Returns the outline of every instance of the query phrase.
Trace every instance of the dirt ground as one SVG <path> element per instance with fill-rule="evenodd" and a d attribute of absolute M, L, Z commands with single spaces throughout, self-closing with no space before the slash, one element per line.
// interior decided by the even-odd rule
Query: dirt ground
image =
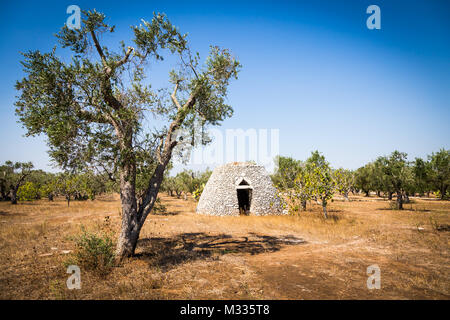
<path fill-rule="evenodd" d="M 116 267 L 105 278 L 81 269 L 81 290 L 68 290 L 66 286 L 67 275 L 64 263 L 75 245 L 70 237 L 80 232 L 81 225 L 93 229 L 101 227 L 107 218 L 116 233 L 120 227 L 120 203 L 116 195 L 92 201 L 72 202 L 69 209 L 63 199 L 52 202 L 43 200 L 12 205 L 5 202 L 0 202 L 0 299 L 450 299 L 449 239 L 450 203 L 433 199 L 413 198 L 403 211 L 391 210 L 389 202 L 381 198 L 353 196 L 350 203 L 337 199 L 330 204 L 330 219 L 323 220 L 319 206 L 309 204 L 308 210 L 297 216 L 269 216 L 213 217 L 194 214 L 196 202 L 162 195 L 162 203 L 167 206 L 167 214 L 149 216 L 143 228 L 135 257 Z M 381 289 L 367 289 L 367 267 L 378 264 L 381 274 Z"/>

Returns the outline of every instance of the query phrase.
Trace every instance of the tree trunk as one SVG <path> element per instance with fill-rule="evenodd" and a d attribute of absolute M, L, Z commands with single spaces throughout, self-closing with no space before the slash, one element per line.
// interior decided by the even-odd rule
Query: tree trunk
<path fill-rule="evenodd" d="M 120 194 L 122 209 L 122 221 L 121 232 L 119 236 L 116 255 L 119 261 L 134 254 L 141 227 L 138 220 L 137 206 L 135 190 L 135 185 L 136 173 L 134 165 L 130 164 L 123 167 L 120 171 Z"/>
<path fill-rule="evenodd" d="M 407 193 L 405 193 L 405 203 L 410 203 L 409 194 Z"/>
<path fill-rule="evenodd" d="M 66 195 L 66 198 L 68 207 L 70 207 L 70 203 L 71 197 L 70 195 Z"/>
<path fill-rule="evenodd" d="M 141 229 L 145 221 L 148 214 L 152 209 L 155 203 L 160 186 L 162 182 L 166 166 L 169 160 L 163 164 L 159 164 L 156 169 L 149 183 L 149 187 L 145 194 L 145 198 L 139 208 L 137 208 L 135 189 L 135 168 L 124 168 L 120 175 L 122 212 L 122 224 L 117 246 L 116 255 L 117 262 L 134 255 Z"/>
<path fill-rule="evenodd" d="M 323 203 L 322 204 L 322 205 L 324 217 L 326 219 L 328 218 L 327 213 L 327 203 L 325 202 Z"/>
<path fill-rule="evenodd" d="M 403 197 L 402 192 L 398 191 L 397 192 L 397 209 L 399 210 L 403 210 Z"/>
<path fill-rule="evenodd" d="M 365 193 L 365 197 L 369 197 L 369 191 L 364 191 Z"/>
<path fill-rule="evenodd" d="M 15 189 L 12 189 L 10 193 L 11 195 L 11 204 L 17 204 L 17 189 L 13 188 Z"/>
<path fill-rule="evenodd" d="M 54 195 L 53 194 L 49 194 L 48 196 L 48 200 L 51 201 L 55 200 L 54 199 Z"/>
<path fill-rule="evenodd" d="M 392 200 L 393 196 L 393 192 L 388 192 L 388 200 Z"/>
<path fill-rule="evenodd" d="M 6 189 L 4 185 L 3 184 L 0 186 L 1 200 L 6 200 L 6 198 L 7 198 L 5 189 Z"/>
<path fill-rule="evenodd" d="M 344 195 L 345 201 L 349 201 L 349 199 L 348 192 L 345 192 Z"/>
<path fill-rule="evenodd" d="M 306 200 L 302 200 L 301 203 L 301 207 L 302 211 L 306 211 L 307 201 Z"/>
<path fill-rule="evenodd" d="M 156 151 L 156 156 L 158 164 L 150 180 L 147 188 L 140 202 L 139 209 L 137 206 L 137 201 L 135 192 L 136 176 L 136 164 L 134 156 L 131 152 L 133 144 L 133 133 L 130 128 L 122 128 L 116 123 L 114 123 L 115 129 L 121 145 L 121 154 L 130 156 L 121 163 L 124 163 L 120 170 L 120 183 L 122 210 L 122 221 L 121 232 L 119 236 L 116 253 L 116 260 L 121 261 L 127 257 L 134 255 L 141 228 L 142 228 L 147 216 L 153 208 L 161 185 L 164 177 L 164 172 L 171 158 L 173 149 L 176 146 L 177 142 L 173 137 L 174 132 L 178 129 L 185 119 L 188 110 L 194 106 L 196 101 L 195 96 L 191 96 L 185 104 L 181 106 L 175 96 L 178 86 L 178 82 L 171 96 L 172 100 L 179 110 L 176 117 L 170 125 L 164 141 L 162 139 Z"/>
<path fill-rule="evenodd" d="M 443 200 L 445 199 L 447 188 L 447 186 L 443 185 L 442 185 L 440 189 L 440 199 Z"/>

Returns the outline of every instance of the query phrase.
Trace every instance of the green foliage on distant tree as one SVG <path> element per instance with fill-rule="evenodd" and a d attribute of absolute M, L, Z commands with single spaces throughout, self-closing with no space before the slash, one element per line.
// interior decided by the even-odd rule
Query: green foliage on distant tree
<path fill-rule="evenodd" d="M 329 165 L 324 156 L 317 151 L 313 151 L 308 159 L 304 162 L 299 161 L 289 157 L 284 157 L 278 156 L 276 160 L 278 164 L 276 171 L 272 176 L 272 180 L 282 195 L 285 195 L 289 200 L 291 214 L 297 212 L 299 209 L 306 210 L 307 201 L 313 199 L 321 203 L 323 210 L 324 217 L 327 218 L 327 207 L 328 201 L 332 199 L 336 188 L 336 183 L 333 177 L 333 173 Z"/>
<path fill-rule="evenodd" d="M 23 201 L 31 201 L 36 200 L 40 198 L 40 194 L 39 189 L 33 182 L 29 181 L 19 187 L 17 193 L 18 200 Z"/>
<path fill-rule="evenodd" d="M 306 161 L 306 166 L 309 173 L 309 177 L 310 183 L 314 198 L 320 200 L 322 206 L 324 217 L 327 218 L 328 216 L 327 211 L 327 207 L 328 201 L 332 199 L 334 195 L 336 188 L 336 184 L 333 178 L 332 170 L 329 164 L 326 160 L 324 156 L 317 151 L 313 151 L 311 155 Z"/>
<path fill-rule="evenodd" d="M 365 196 L 369 196 L 369 194 L 372 189 L 373 184 L 372 184 L 371 180 L 373 168 L 373 164 L 368 163 L 364 166 L 357 169 L 355 173 L 355 187 L 359 190 L 363 192 L 364 192 Z"/>
<path fill-rule="evenodd" d="M 294 187 L 294 181 L 299 173 L 301 169 L 302 165 L 301 161 L 293 159 L 292 157 L 277 156 L 275 159 L 276 166 L 275 173 L 271 176 L 273 184 L 283 191 L 290 189 Z"/>
<path fill-rule="evenodd" d="M 413 190 L 421 195 L 425 195 L 424 194 L 430 191 L 431 177 L 431 167 L 429 162 L 424 160 L 420 158 L 416 158 L 413 164 L 413 170 L 415 190 Z"/>
<path fill-rule="evenodd" d="M 439 191 L 439 195 L 441 199 L 449 198 L 450 172 L 450 150 L 441 149 L 440 151 L 435 153 L 433 152 L 431 156 L 429 156 L 429 173 L 432 189 Z"/>
<path fill-rule="evenodd" d="M 30 162 L 18 162 L 6 161 L 4 165 L 0 166 L 0 188 L 1 196 L 3 200 L 9 199 L 12 204 L 17 204 L 17 194 L 19 187 L 24 184 L 31 173 L 34 165 Z"/>
<path fill-rule="evenodd" d="M 193 172 L 192 170 L 184 170 L 180 172 L 174 177 L 170 176 L 165 177 L 161 186 L 162 190 L 167 192 L 171 196 L 175 194 L 179 199 L 184 192 L 184 199 L 186 200 L 189 192 L 195 200 L 198 200 L 202 192 L 204 187 L 212 173 L 212 171 L 208 169 L 204 171 Z"/>
<path fill-rule="evenodd" d="M 352 171 L 345 169 L 340 168 L 340 169 L 335 170 L 333 173 L 333 178 L 335 182 L 336 186 L 336 190 L 344 197 L 346 201 L 349 201 L 349 193 L 353 188 L 355 183 L 354 179 L 354 175 Z"/>
<path fill-rule="evenodd" d="M 310 157 L 304 162 L 290 157 L 277 156 L 275 161 L 278 165 L 274 173 L 271 177 L 280 194 L 289 199 L 289 212 L 296 213 L 301 209 L 305 210 L 308 201 L 314 200 L 322 205 L 325 218 L 327 214 L 327 205 L 335 193 L 340 193 L 347 201 L 349 197 L 349 192 L 358 193 L 362 191 L 366 196 L 370 196 L 370 192 L 375 192 L 379 196 L 387 196 L 390 201 L 396 196 L 395 208 L 402 210 L 404 203 L 410 202 L 410 196 L 428 194 L 433 191 L 436 196 L 445 199 L 449 198 L 450 172 L 450 158 L 448 150 L 443 149 L 428 156 L 428 162 L 418 157 L 412 162 L 408 162 L 406 153 L 395 151 L 387 156 L 380 156 L 375 161 L 368 163 L 354 171 L 343 169 L 333 170 L 322 154 L 317 151 L 312 152 Z"/>
<path fill-rule="evenodd" d="M 295 213 L 301 209 L 306 211 L 306 204 L 312 194 L 310 187 L 308 173 L 305 167 L 305 164 L 298 160 L 296 160 L 291 157 L 287 157 L 277 156 L 275 160 L 277 167 L 274 174 L 271 177 L 274 184 L 281 193 L 289 199 L 289 210 L 291 213 Z"/>

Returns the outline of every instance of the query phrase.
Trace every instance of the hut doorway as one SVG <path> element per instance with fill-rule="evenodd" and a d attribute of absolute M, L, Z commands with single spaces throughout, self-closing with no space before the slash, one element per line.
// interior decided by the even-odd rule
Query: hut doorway
<path fill-rule="evenodd" d="M 237 186 L 237 194 L 239 210 L 240 215 L 249 215 L 250 211 L 251 203 L 252 188 L 249 185 L 245 180 L 241 180 L 243 181 Z"/>

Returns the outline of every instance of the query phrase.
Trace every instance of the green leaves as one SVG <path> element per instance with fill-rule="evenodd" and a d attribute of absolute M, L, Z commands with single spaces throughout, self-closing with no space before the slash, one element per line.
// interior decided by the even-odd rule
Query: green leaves
<path fill-rule="evenodd" d="M 185 50 L 186 50 L 187 42 L 186 38 L 187 34 L 182 35 L 175 26 L 173 26 L 164 14 L 154 13 L 151 23 L 142 19 L 142 25 L 132 27 L 135 37 L 134 42 L 137 46 L 138 50 L 137 54 L 140 58 L 144 59 L 153 55 L 158 60 L 163 60 L 163 56 L 159 54 L 159 49 L 169 49 L 172 54 L 176 52 L 180 54 Z"/>
<path fill-rule="evenodd" d="M 19 200 L 24 201 L 32 201 L 38 199 L 40 196 L 39 190 L 37 186 L 32 182 L 28 181 L 23 185 L 18 188 L 17 195 Z"/>
<path fill-rule="evenodd" d="M 309 182 L 313 191 L 313 195 L 322 201 L 322 204 L 326 206 L 327 201 L 333 198 L 335 190 L 336 184 L 333 178 L 331 169 L 328 164 L 326 165 L 318 165 L 313 162 L 309 168 Z"/>
<path fill-rule="evenodd" d="M 29 135 L 46 134 L 51 158 L 66 171 L 75 172 L 94 167 L 108 175 L 113 181 L 119 176 L 122 184 L 129 183 L 132 187 L 127 187 L 129 208 L 138 208 L 142 223 L 153 205 L 165 170 L 174 152 L 183 153 L 183 149 L 176 151 L 175 147 L 185 138 L 194 142 L 201 131 L 202 143 L 208 143 L 205 132 L 207 125 L 217 125 L 226 118 L 231 116 L 233 111 L 230 105 L 226 103 L 227 89 L 230 79 L 236 78 L 241 65 L 226 48 L 211 47 L 210 57 L 201 66 L 199 53 L 192 54 L 187 41 L 187 35 L 182 33 L 161 13 L 154 14 L 150 22 L 143 20 L 139 26 L 132 27 L 134 47 L 126 46 L 124 40 L 119 43 L 119 50 L 102 45 L 103 36 L 114 31 L 115 27 L 107 24 L 105 15 L 94 10 L 83 11 L 82 28 L 70 31 L 65 25 L 57 35 L 59 44 L 64 48 L 71 50 L 73 57 L 70 62 L 65 62 L 56 55 L 56 50 L 42 55 L 38 50 L 25 53 L 23 62 L 25 77 L 15 85 L 20 94 L 15 104 L 16 112 Z M 170 74 L 169 87 L 154 91 L 146 80 L 146 65 L 163 59 L 163 54 L 171 54 L 178 60 Z M 154 117 L 163 118 L 159 123 L 149 121 Z M 64 185 L 70 197 L 71 184 Z M 187 133 L 187 137 L 177 133 L 183 130 Z M 136 213 L 128 212 L 124 216 L 131 216 Z"/>
<path fill-rule="evenodd" d="M 450 179 L 450 150 L 441 149 L 439 152 L 433 153 L 429 158 L 430 178 L 432 186 L 435 190 L 439 190 L 439 194 L 442 200 L 450 197 L 449 193 Z"/>
<path fill-rule="evenodd" d="M 340 168 L 340 169 L 335 170 L 333 173 L 333 178 L 336 184 L 336 190 L 341 194 L 348 200 L 348 194 L 353 187 L 355 182 L 354 175 L 352 171 Z"/>
<path fill-rule="evenodd" d="M 278 167 L 276 172 L 272 177 L 277 188 L 289 198 L 291 205 L 290 207 L 291 211 L 297 211 L 300 206 L 305 210 L 306 208 L 306 201 L 313 199 L 320 199 L 325 207 L 328 200 L 332 199 L 336 188 L 336 183 L 333 177 L 332 171 L 324 156 L 317 151 L 311 153 L 311 155 L 304 163 L 289 157 L 283 157 L 279 156 L 277 159 Z"/>
<path fill-rule="evenodd" d="M 93 11 L 82 11 L 82 27 L 79 29 L 69 29 L 66 25 L 55 35 L 63 48 L 70 48 L 74 53 L 79 54 L 85 54 L 90 46 L 90 42 L 89 38 L 91 32 L 113 32 L 115 28 L 109 26 L 104 22 L 105 18 L 106 18 L 104 14 L 98 12 L 94 9 Z"/>

